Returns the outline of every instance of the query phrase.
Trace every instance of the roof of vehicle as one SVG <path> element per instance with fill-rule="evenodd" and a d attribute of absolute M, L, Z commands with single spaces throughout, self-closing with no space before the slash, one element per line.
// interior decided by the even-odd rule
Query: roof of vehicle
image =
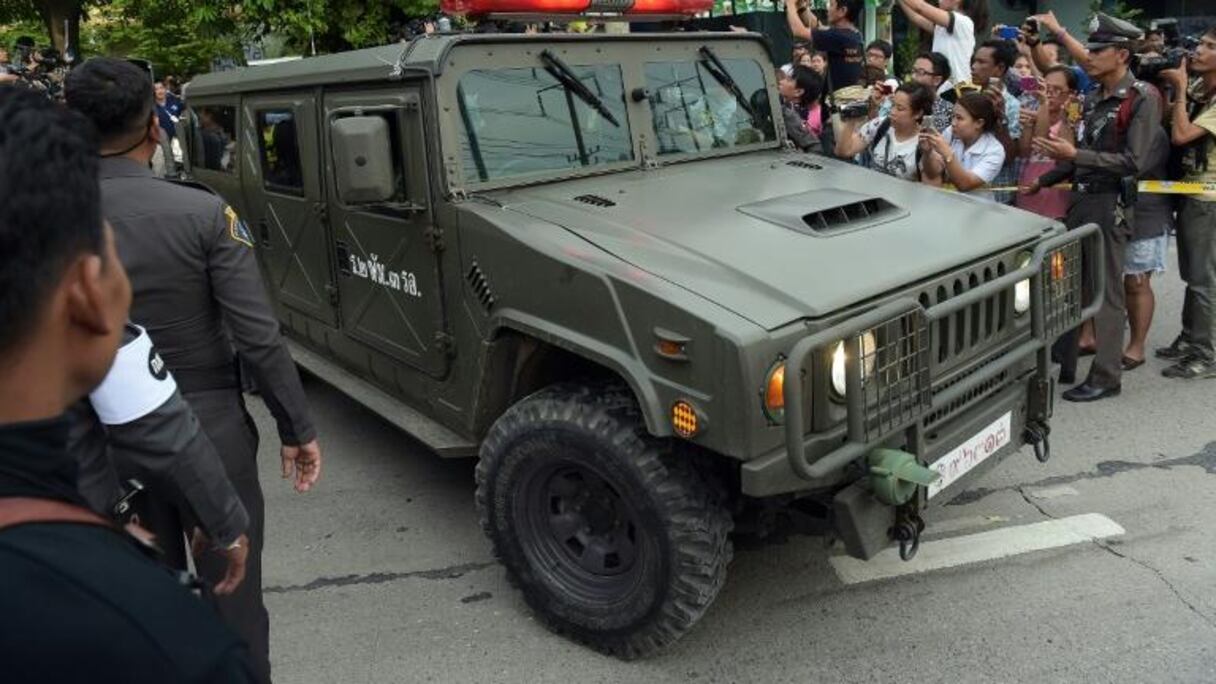
<path fill-rule="evenodd" d="M 458 33 L 424 35 L 409 42 L 306 58 L 294 61 L 198 75 L 186 86 L 185 96 L 190 97 L 323 85 L 340 81 L 344 83 L 393 80 L 404 77 L 409 70 L 438 76 L 442 72 L 445 56 L 457 45 L 472 44 L 587 42 L 649 42 L 659 40 L 694 40 L 699 42 L 733 40 L 752 40 L 764 43 L 764 38 L 757 34 L 713 32 L 593 34 L 480 34 Z"/>

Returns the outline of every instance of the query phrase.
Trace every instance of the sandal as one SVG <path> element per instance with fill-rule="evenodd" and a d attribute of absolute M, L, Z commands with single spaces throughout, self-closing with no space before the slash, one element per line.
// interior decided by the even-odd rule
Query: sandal
<path fill-rule="evenodd" d="M 1145 359 L 1134 359 L 1126 355 L 1121 358 L 1122 371 L 1131 371 L 1145 364 Z"/>

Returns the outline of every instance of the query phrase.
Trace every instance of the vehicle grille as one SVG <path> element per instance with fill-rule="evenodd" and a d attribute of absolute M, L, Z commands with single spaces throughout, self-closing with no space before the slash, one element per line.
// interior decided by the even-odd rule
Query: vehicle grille
<path fill-rule="evenodd" d="M 866 441 L 878 439 L 919 416 L 929 406 L 931 395 L 931 380 L 929 370 L 929 331 L 921 311 L 912 311 L 881 324 L 872 330 L 874 341 L 867 344 L 863 335 L 861 362 L 862 384 L 863 428 Z"/>
<path fill-rule="evenodd" d="M 939 378 L 971 361 L 981 358 L 1004 340 L 1008 340 L 1014 326 L 1013 287 L 1001 292 L 933 322 L 930 334 L 930 360 L 933 377 Z M 964 271 L 939 280 L 922 290 L 919 296 L 920 303 L 926 308 L 946 302 L 983 284 L 999 278 L 1016 269 L 1016 257 L 1012 255 L 983 263 Z"/>
<path fill-rule="evenodd" d="M 1046 285 L 1045 290 L 1044 315 L 1045 331 L 1050 339 L 1055 338 L 1076 326 L 1083 310 L 1082 271 L 1082 248 L 1080 240 L 1068 244 L 1052 252 L 1043 262 L 1041 279 Z"/>

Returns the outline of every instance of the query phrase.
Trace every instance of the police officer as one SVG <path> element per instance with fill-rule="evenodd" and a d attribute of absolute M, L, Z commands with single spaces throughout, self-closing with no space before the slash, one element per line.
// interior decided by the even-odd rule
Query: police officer
<path fill-rule="evenodd" d="M 234 593 L 217 601 L 222 616 L 248 641 L 260 679 L 269 681 L 268 619 L 261 595 L 261 560 L 264 505 L 255 462 L 258 436 L 244 405 L 233 346 L 253 375 L 279 430 L 284 477 L 294 476 L 297 491 L 308 491 L 320 476 L 321 456 L 297 371 L 282 339 L 257 269 L 251 234 L 232 209 L 214 195 L 154 177 L 147 166 L 159 141 L 151 82 L 145 73 L 126 61 L 96 57 L 72 71 L 66 85 L 67 103 L 91 119 L 101 135 L 103 214 L 114 227 L 120 257 L 129 271 L 134 291 L 133 319 L 146 326 L 186 398 L 218 451 L 250 517 L 250 546 L 245 582 Z M 204 578 L 215 582 L 223 573 L 223 558 L 205 554 L 197 565 Z M 164 520 L 163 509 L 152 518 Z"/>
<path fill-rule="evenodd" d="M 1060 139 L 1039 138 L 1033 141 L 1034 149 L 1056 160 L 1058 165 L 1025 190 L 1030 193 L 1068 179 L 1076 181 L 1066 222 L 1070 229 L 1093 222 L 1100 226 L 1104 244 L 1105 280 L 1105 303 L 1095 318 L 1096 354 L 1086 381 L 1063 394 L 1064 400 L 1082 402 L 1100 400 L 1120 394 L 1124 335 L 1125 301 L 1122 275 L 1126 245 L 1131 235 L 1127 214 L 1130 210 L 1126 184 L 1147 173 L 1161 150 L 1154 150 L 1154 143 L 1160 144 L 1161 108 L 1151 86 L 1132 77 L 1129 66 L 1142 32 L 1130 23 L 1099 13 L 1085 48 L 1089 52 L 1084 67 L 1096 83 L 1086 97 L 1082 138 L 1075 145 Z M 1066 353 L 1076 354 L 1075 337 L 1071 337 Z"/>
<path fill-rule="evenodd" d="M 102 222 L 97 171 L 96 143 L 85 120 L 27 90 L 0 96 L 0 185 L 6 189 L 0 212 L 0 388 L 0 656 L 4 682 L 240 683 L 253 681 L 244 644 L 205 606 L 121 532 L 87 509 L 76 489 L 76 458 L 67 450 L 69 423 L 62 413 L 104 378 L 120 341 L 132 293 L 115 249 L 112 231 Z"/>
<path fill-rule="evenodd" d="M 133 487 L 124 493 L 119 473 L 137 477 L 154 491 L 190 509 L 203 533 L 198 543 L 207 538 L 226 559 L 226 575 L 212 589 L 219 595 L 231 594 L 243 580 L 250 541 L 245 534 L 250 520 L 214 446 L 200 427 L 199 421 L 181 395 L 172 376 L 144 329 L 127 323 L 115 360 L 102 383 L 68 412 L 71 426 L 68 450 L 78 460 L 78 489 L 95 512 L 124 521 L 129 517 L 131 498 L 140 492 Z M 160 539 L 158 544 L 182 567 L 185 553 L 181 534 Z"/>

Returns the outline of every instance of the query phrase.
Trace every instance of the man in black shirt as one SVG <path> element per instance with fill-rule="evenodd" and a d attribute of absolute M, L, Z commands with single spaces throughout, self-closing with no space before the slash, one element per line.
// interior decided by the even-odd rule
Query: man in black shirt
<path fill-rule="evenodd" d="M 856 25 L 864 5 L 864 0 L 829 0 L 828 27 L 824 27 L 813 12 L 807 12 L 809 24 L 804 22 L 796 2 L 786 2 L 787 18 L 790 30 L 796 40 L 810 40 L 814 50 L 828 53 L 828 92 L 832 93 L 843 88 L 858 85 L 861 81 L 864 58 L 862 35 Z"/>
<path fill-rule="evenodd" d="M 146 556 L 127 535 L 87 509 L 76 490 L 76 461 L 67 450 L 69 423 L 63 412 L 97 385 L 108 372 L 123 332 L 131 301 L 131 287 L 116 253 L 113 235 L 101 218 L 96 142 L 87 121 L 29 91 L 11 91 L 0 98 L 0 185 L 7 190 L 0 208 L 0 416 L 0 588 L 0 616 L 0 661 L 5 682 L 251 682 L 245 647 L 176 578 Z"/>

